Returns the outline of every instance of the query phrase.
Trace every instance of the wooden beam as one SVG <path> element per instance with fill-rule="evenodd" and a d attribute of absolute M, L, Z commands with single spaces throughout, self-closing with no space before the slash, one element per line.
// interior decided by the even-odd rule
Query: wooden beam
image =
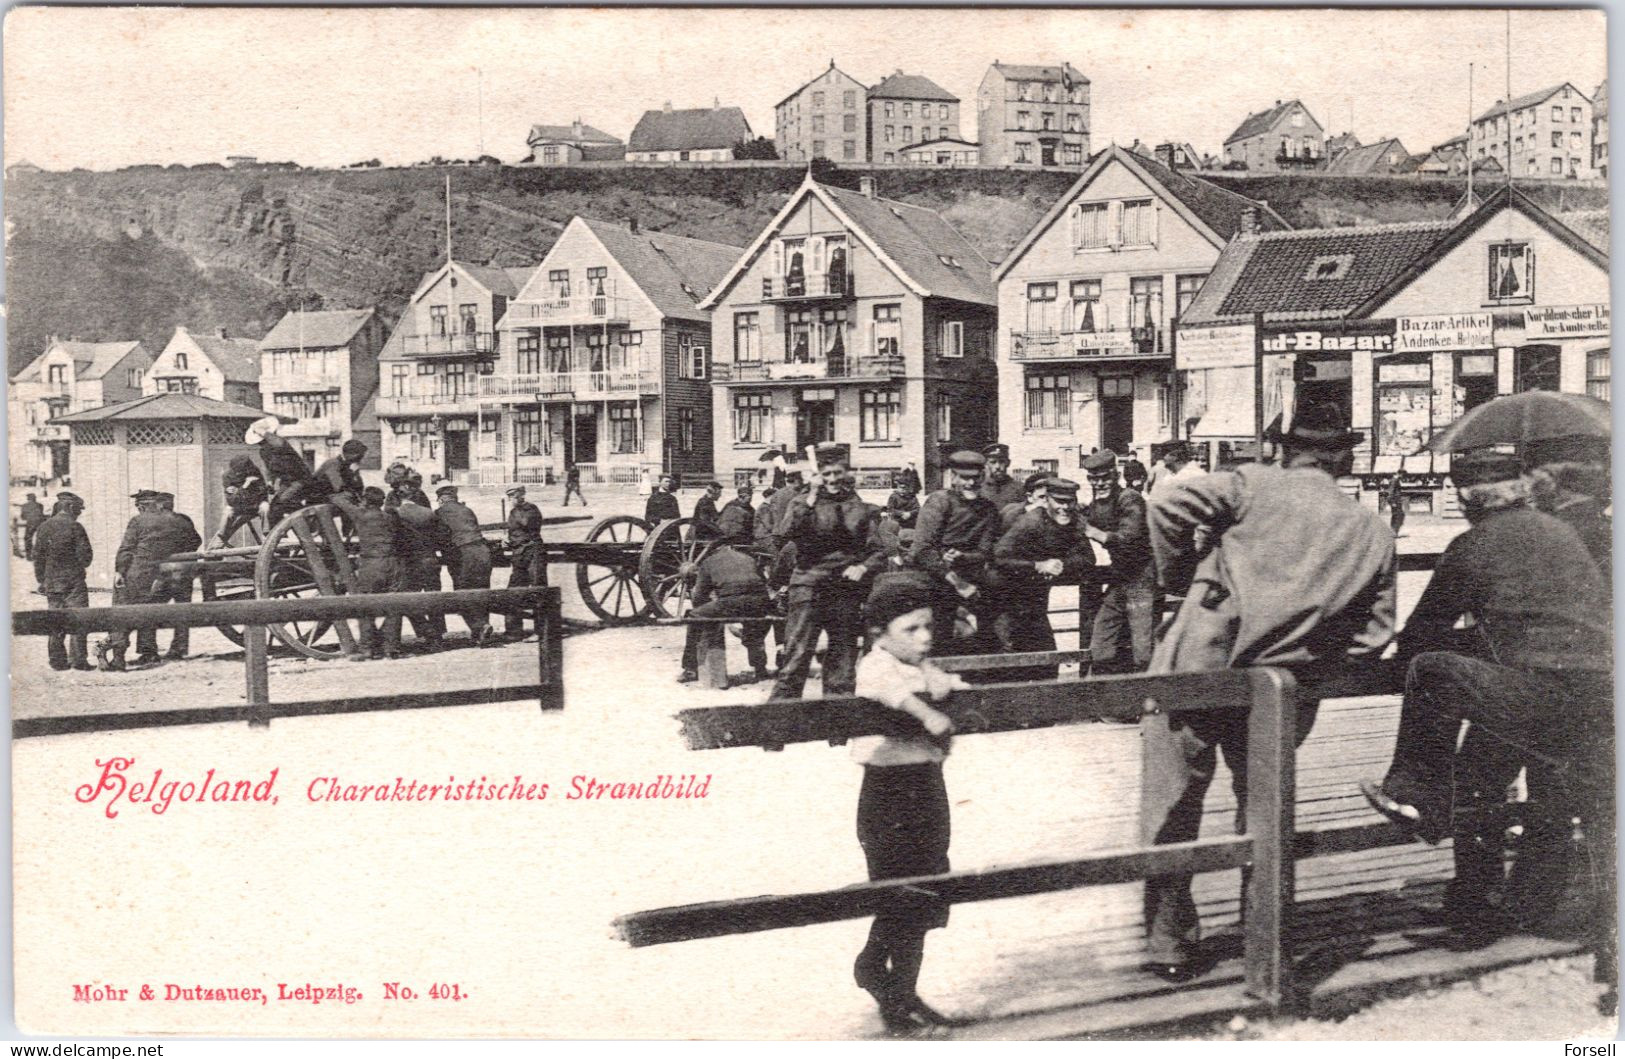
<path fill-rule="evenodd" d="M 1053 665 L 1074 664 L 1088 665 L 1092 658 L 1088 649 L 1058 651 L 956 656 L 947 656 L 933 659 L 934 663 L 945 672 L 956 673 Z"/>
<path fill-rule="evenodd" d="M 612 926 L 620 939 L 638 947 L 873 916 L 898 896 L 926 892 L 952 904 L 1038 894 L 1094 885 L 1129 882 L 1164 873 L 1200 873 L 1235 868 L 1248 863 L 1252 843 L 1246 837 L 1226 837 L 1140 849 L 1102 851 L 1079 858 L 904 879 L 873 881 L 835 890 L 786 895 L 767 895 L 648 910 L 616 918 Z"/>
<path fill-rule="evenodd" d="M 1248 670 L 1224 670 L 1189 674 L 1112 677 L 1086 681 L 1032 682 L 986 685 L 955 692 L 936 706 L 953 718 L 958 734 L 975 734 L 1041 728 L 1107 718 L 1132 719 L 1168 709 L 1244 708 L 1251 702 L 1253 678 Z M 853 695 L 832 698 L 771 701 L 760 705 L 698 708 L 677 713 L 687 747 L 692 750 L 755 746 L 777 749 L 794 742 L 843 741 L 859 736 L 881 734 L 919 734 L 919 724 L 907 715 Z"/>

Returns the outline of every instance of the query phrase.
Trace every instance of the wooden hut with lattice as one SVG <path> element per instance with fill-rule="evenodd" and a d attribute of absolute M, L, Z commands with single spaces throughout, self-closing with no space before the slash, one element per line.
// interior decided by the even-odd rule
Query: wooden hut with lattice
<path fill-rule="evenodd" d="M 83 520 L 96 554 L 86 578 L 92 588 L 112 588 L 114 559 L 125 528 L 134 511 L 131 495 L 143 488 L 174 494 L 176 511 L 191 517 L 206 540 L 221 527 L 226 513 L 221 477 L 233 457 L 256 452 L 243 438 L 249 423 L 268 414 L 261 409 L 186 393 L 163 393 L 65 415 L 50 421 L 69 428 L 74 457 L 71 489 L 86 501 Z"/>

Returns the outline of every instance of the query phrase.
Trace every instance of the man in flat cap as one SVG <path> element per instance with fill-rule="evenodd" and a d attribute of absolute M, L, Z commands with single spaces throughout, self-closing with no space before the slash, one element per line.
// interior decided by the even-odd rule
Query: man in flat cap
<path fill-rule="evenodd" d="M 947 486 L 931 494 L 922 506 L 909 556 L 911 565 L 931 575 L 940 594 L 935 612 L 934 649 L 939 655 L 988 653 L 998 644 L 991 627 L 1000 609 L 989 568 L 1001 529 L 998 507 L 980 492 L 987 459 L 979 453 L 963 449 L 949 456 Z M 956 620 L 962 606 L 975 620 L 975 630 L 961 640 L 955 638 Z"/>
<path fill-rule="evenodd" d="M 651 491 L 646 503 L 644 518 L 651 526 L 656 527 L 662 522 L 680 518 L 681 514 L 676 494 L 677 484 L 675 476 L 670 473 L 665 473 L 660 476 L 657 487 Z"/>
<path fill-rule="evenodd" d="M 1046 472 L 1034 472 L 1026 477 L 1022 483 L 1025 496 L 1023 502 L 1007 504 L 1000 510 L 1001 526 L 1006 532 L 1024 514 L 1030 511 L 1046 509 L 1046 483 L 1053 477 Z"/>
<path fill-rule="evenodd" d="M 693 517 L 698 526 L 709 533 L 716 533 L 720 513 L 717 503 L 724 492 L 720 482 L 713 481 L 708 483 L 701 497 L 696 501 L 693 511 Z"/>
<path fill-rule="evenodd" d="M 1155 572 L 1152 562 L 1145 499 L 1138 493 L 1124 488 L 1119 480 L 1116 455 L 1103 449 L 1083 461 L 1092 496 L 1086 511 L 1085 536 L 1104 547 L 1110 558 L 1105 591 L 1094 617 L 1090 642 L 1091 672 L 1097 675 L 1143 671 L 1150 661 L 1157 618 Z"/>
<path fill-rule="evenodd" d="M 770 606 L 767 586 L 753 558 L 740 547 L 750 542 L 750 514 L 748 506 L 742 509 L 730 503 L 719 516 L 716 528 L 720 540 L 699 564 L 689 616 L 699 618 L 715 617 L 766 619 Z M 746 620 L 741 622 L 741 639 L 747 649 L 747 657 L 758 682 L 769 678 L 764 639 L 770 626 L 766 620 Z M 688 683 L 697 679 L 699 648 L 709 629 L 702 624 L 690 624 L 687 629 L 678 682 Z"/>
<path fill-rule="evenodd" d="M 755 541 L 756 511 L 752 501 L 755 491 L 754 483 L 748 479 L 737 487 L 736 496 L 724 505 L 719 516 L 719 523 L 732 512 L 741 529 L 742 539 L 736 542 L 739 547 L 750 549 Z"/>
<path fill-rule="evenodd" d="M 543 521 L 540 509 L 526 500 L 526 488 L 522 485 L 514 485 L 505 492 L 510 505 L 507 518 L 507 544 L 511 562 L 508 588 L 521 588 L 547 584 L 546 559 L 541 530 Z M 524 614 L 520 609 L 505 613 L 505 636 L 509 639 L 522 639 Z"/>
<path fill-rule="evenodd" d="M 309 502 L 332 502 L 348 512 L 360 507 L 364 483 L 360 473 L 360 466 L 368 450 L 364 443 L 354 438 L 344 442 L 338 454 L 323 462 L 317 470 L 315 486 L 307 490 Z"/>
<path fill-rule="evenodd" d="M 1360 439 L 1334 405 L 1315 404 L 1301 410 L 1288 431 L 1279 435 L 1284 460 L 1278 465 L 1246 464 L 1232 471 L 1198 475 L 1169 484 L 1150 506 L 1151 542 L 1162 587 L 1185 596 L 1175 619 L 1154 652 L 1150 672 L 1166 673 L 1377 658 L 1394 633 L 1394 539 L 1386 524 L 1344 493 L 1336 481 L 1352 467 L 1352 450 Z M 1247 783 L 1247 711 L 1226 708 L 1148 716 L 1142 723 L 1145 770 L 1143 813 L 1147 843 L 1164 844 L 1196 839 L 1204 800 L 1221 749 L 1234 780 L 1237 830 L 1245 826 Z M 1205 969 L 1197 944 L 1200 932 L 1188 874 L 1152 878 L 1145 883 L 1146 970 L 1172 981 L 1186 980 Z M 1298 742 L 1308 735 L 1319 703 L 1302 703 L 1296 725 Z"/>
<path fill-rule="evenodd" d="M 1013 652 L 1055 651 L 1056 645 L 1048 614 L 1050 587 L 1057 582 L 1074 582 L 1094 564 L 1093 553 L 1083 533 L 1077 507 L 1078 483 L 1066 479 L 1046 478 L 1041 505 L 1021 514 L 1001 536 L 993 551 L 995 565 L 1001 577 L 1006 612 L 999 616 L 1001 641 Z M 1050 665 L 1006 672 L 1002 680 L 1046 680 L 1056 678 L 1057 666 Z"/>
<path fill-rule="evenodd" d="M 1361 787 L 1377 809 L 1429 843 L 1455 833 L 1456 877 L 1446 895 L 1445 916 L 1464 942 L 1488 944 L 1510 924 L 1491 901 L 1503 870 L 1502 822 L 1481 838 L 1484 811 L 1500 801 L 1521 767 L 1528 763 L 1531 800 L 1562 793 L 1550 772 L 1527 761 L 1504 741 L 1541 749 L 1547 756 L 1567 763 L 1589 755 L 1610 774 L 1602 784 L 1611 811 L 1613 742 L 1610 590 L 1576 530 L 1531 506 L 1519 457 L 1486 449 L 1455 455 L 1450 474 L 1471 528 L 1450 541 L 1398 639 L 1398 657 L 1409 660 L 1400 723 L 1391 765 L 1383 781 Z M 1508 898 L 1501 911 L 1537 921 L 1561 893 L 1570 830 L 1565 813 L 1561 822 L 1530 817 L 1525 830 Z M 1586 818 L 1587 839 L 1612 839 L 1612 821 Z M 1464 634 L 1454 627 L 1463 616 L 1475 621 Z M 1605 746 L 1606 754 L 1583 754 L 1589 746 Z M 1462 721 L 1471 724 L 1457 748 Z"/>
<path fill-rule="evenodd" d="M 827 695 L 853 694 L 863 607 L 871 577 L 885 568 L 886 557 L 877 533 L 880 509 L 859 499 L 850 482 L 848 447 L 828 443 L 815 449 L 817 480 L 806 493 L 797 494 L 788 488 L 779 492 L 792 494 L 775 535 L 795 552 L 788 583 L 784 654 L 770 700 L 800 698 L 821 632 L 828 635 L 823 664 L 823 692 Z"/>
<path fill-rule="evenodd" d="M 116 604 L 139 604 L 168 601 L 171 594 L 168 579 L 162 574 L 161 564 L 173 554 L 198 550 L 202 541 L 190 520 L 160 506 L 161 492 L 143 489 L 132 495 L 138 513 L 128 523 L 114 560 Z M 108 670 L 119 671 L 126 668 L 125 654 L 129 645 L 129 630 L 121 630 L 110 634 L 106 643 L 104 661 Z M 136 632 L 137 664 L 154 665 L 159 663 L 156 628 L 148 627 Z M 170 650 L 172 657 L 183 657 L 188 645 L 183 627 L 175 631 Z"/>
<path fill-rule="evenodd" d="M 268 526 L 273 527 L 291 512 L 316 498 L 317 492 L 315 471 L 302 455 L 280 434 L 281 424 L 275 415 L 256 420 L 245 433 L 245 442 L 257 446 L 260 460 L 270 480 L 271 499 L 267 514 Z"/>
<path fill-rule="evenodd" d="M 984 476 L 980 490 L 981 495 L 991 501 L 1000 512 L 1012 503 L 1025 503 L 1027 496 L 1022 483 L 1012 478 L 1009 473 L 1010 465 L 1010 452 L 1008 444 L 994 443 L 985 447 L 981 452 L 986 460 Z"/>
<path fill-rule="evenodd" d="M 87 532 L 78 520 L 84 506 L 77 494 L 65 491 L 57 494 L 53 512 L 35 531 L 32 558 L 38 586 L 46 598 L 48 610 L 89 606 L 86 573 L 94 554 Z M 49 664 L 53 670 L 90 670 L 95 668 L 88 662 L 86 635 L 53 633 L 48 638 L 47 647 Z"/>
<path fill-rule="evenodd" d="M 436 488 L 436 499 L 440 503 L 433 514 L 442 538 L 442 548 L 452 575 L 454 589 L 489 589 L 492 567 L 490 549 L 480 531 L 479 522 L 473 511 L 460 502 L 457 486 L 447 483 Z M 497 640 L 488 623 L 488 614 L 483 608 L 459 612 L 469 630 L 471 642 L 481 647 L 497 646 Z"/>

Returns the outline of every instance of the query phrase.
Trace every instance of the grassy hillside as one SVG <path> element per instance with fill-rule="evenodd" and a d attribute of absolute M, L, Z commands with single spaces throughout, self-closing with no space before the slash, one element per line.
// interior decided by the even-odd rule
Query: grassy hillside
<path fill-rule="evenodd" d="M 291 305 L 338 307 L 376 305 L 393 320 L 423 274 L 444 258 L 444 176 L 452 175 L 453 246 L 458 258 L 507 265 L 534 263 L 550 248 L 565 223 L 577 213 L 743 246 L 767 223 L 805 176 L 800 166 L 770 166 L 734 169 L 526 169 L 494 166 L 449 169 L 305 170 L 140 167 L 107 173 L 38 173 L 7 181 L 8 363 L 12 372 L 39 353 L 50 334 L 93 340 L 138 338 L 160 347 L 177 324 L 258 336 Z M 880 194 L 938 209 L 990 258 L 999 261 L 1072 181 L 1072 175 L 1054 172 L 884 170 L 875 173 Z M 1223 176 L 1217 182 L 1267 201 L 1295 227 L 1442 218 L 1461 194 L 1460 182 L 1365 178 Z M 1606 205 L 1606 190 L 1556 186 L 1551 205 L 1567 208 Z M 825 179 L 855 187 L 857 174 L 846 170 Z"/>

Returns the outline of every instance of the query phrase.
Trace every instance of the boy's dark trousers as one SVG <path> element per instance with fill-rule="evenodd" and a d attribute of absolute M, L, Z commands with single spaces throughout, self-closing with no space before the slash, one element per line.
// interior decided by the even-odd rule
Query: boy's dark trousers
<path fill-rule="evenodd" d="M 865 766 L 857 813 L 857 833 L 872 881 L 949 872 L 950 810 L 940 762 L 893 766 Z M 854 969 L 859 985 L 873 992 L 907 998 L 915 994 L 927 931 L 947 924 L 949 906 L 933 895 L 900 895 L 875 917 L 867 941 Z"/>

